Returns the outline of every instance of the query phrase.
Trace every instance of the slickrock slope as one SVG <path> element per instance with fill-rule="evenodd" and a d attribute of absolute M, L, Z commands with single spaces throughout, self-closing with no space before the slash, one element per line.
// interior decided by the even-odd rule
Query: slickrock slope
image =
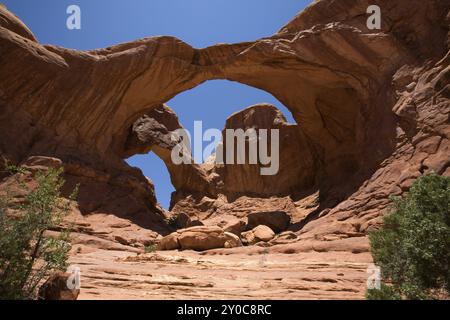
<path fill-rule="evenodd" d="M 290 214 L 294 238 L 273 243 L 268 254 L 287 253 L 303 254 L 321 252 L 321 259 L 340 259 L 341 264 L 357 259 L 369 263 L 366 232 L 379 222 L 387 207 L 389 195 L 398 195 L 407 190 L 415 178 L 430 170 L 450 177 L 450 103 L 449 0 L 357 0 L 321 0 L 313 3 L 273 36 L 247 43 L 222 44 L 198 50 L 173 37 L 152 37 L 97 50 L 81 51 L 40 44 L 26 25 L 0 5 L 0 153 L 3 159 L 35 169 L 63 165 L 66 179 L 65 194 L 80 182 L 80 194 L 72 214 L 75 221 L 77 244 L 110 250 L 139 251 L 142 246 L 156 241 L 175 230 L 166 223 L 170 215 L 157 204 L 152 183 L 137 169 L 128 167 L 125 157 L 154 150 L 166 163 L 177 191 L 172 200 L 172 212 L 198 216 L 205 224 L 224 226 L 234 219 L 244 218 L 253 212 L 282 211 Z M 227 79 L 262 89 L 274 95 L 292 112 L 297 124 L 289 125 L 273 111 L 258 113 L 258 107 L 245 110 L 229 119 L 225 126 L 235 125 L 280 127 L 293 141 L 282 146 L 281 154 L 284 159 L 279 178 L 260 178 L 241 166 L 222 168 L 210 165 L 174 167 L 170 162 L 168 134 L 180 126 L 174 114 L 162 105 L 177 94 L 212 79 Z M 382 30 L 368 30 L 366 9 L 371 4 L 379 4 L 382 14 Z M 1 191 L 14 189 L 18 200 L 24 195 L 14 185 L 15 178 L 4 174 L 0 186 Z M 111 263 L 111 256 L 106 252 L 95 257 L 97 263 Z M 247 112 L 256 112 L 250 122 L 243 121 Z M 359 286 L 355 292 L 360 298 L 363 289 Z M 247 174 L 245 181 L 241 180 L 243 171 Z"/>
<path fill-rule="evenodd" d="M 82 252 L 72 256 L 71 262 L 81 266 L 81 287 L 79 299 L 231 299 L 359 299 L 363 297 L 367 278 L 367 262 L 370 258 L 368 253 L 358 255 L 342 252 L 332 256 L 322 253 L 303 253 L 292 255 L 276 253 L 254 252 L 250 254 L 246 252 L 233 252 L 227 255 L 199 255 L 190 251 L 177 252 L 167 251 L 136 256 L 122 251 L 100 250 Z"/>

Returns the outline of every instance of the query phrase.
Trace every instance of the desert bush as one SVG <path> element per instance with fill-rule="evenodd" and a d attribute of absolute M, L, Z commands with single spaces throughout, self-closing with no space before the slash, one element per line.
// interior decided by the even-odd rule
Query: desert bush
<path fill-rule="evenodd" d="M 380 289 L 368 289 L 366 292 L 366 298 L 369 300 L 399 300 L 402 298 L 401 297 L 397 290 L 395 290 L 392 286 L 382 283 L 381 284 Z"/>
<path fill-rule="evenodd" d="M 147 253 L 152 253 L 156 251 L 156 245 L 153 244 L 145 246 L 144 250 L 146 254 Z"/>
<path fill-rule="evenodd" d="M 39 285 L 52 272 L 59 270 L 66 271 L 67 265 L 68 253 L 71 247 L 69 241 L 69 235 L 67 231 L 60 232 L 59 236 L 51 238 L 46 236 L 45 231 L 57 228 L 57 227 L 69 210 L 69 201 L 60 198 L 60 190 L 65 181 L 60 176 L 62 170 L 50 169 L 46 172 L 39 172 L 34 175 L 38 186 L 32 190 L 29 190 L 22 204 L 11 203 L 7 196 L 0 198 L 0 299 L 34 299 Z M 25 173 L 22 168 L 11 170 L 18 175 Z M 76 191 L 72 194 L 72 198 L 76 196 Z"/>
<path fill-rule="evenodd" d="M 416 180 L 408 192 L 402 197 L 394 197 L 390 213 L 384 217 L 382 227 L 369 235 L 374 262 L 381 268 L 382 279 L 386 282 L 380 290 L 373 289 L 367 291 L 367 297 L 371 299 L 379 298 L 430 299 L 435 298 L 434 292 L 443 292 L 450 294 L 450 178 L 431 173 Z"/>

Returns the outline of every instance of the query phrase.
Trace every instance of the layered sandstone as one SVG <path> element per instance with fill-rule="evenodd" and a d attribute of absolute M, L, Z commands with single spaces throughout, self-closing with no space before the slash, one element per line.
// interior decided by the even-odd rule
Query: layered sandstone
<path fill-rule="evenodd" d="M 4 159 L 36 170 L 55 165 L 65 167 L 66 195 L 80 182 L 80 193 L 72 214 L 75 222 L 77 244 L 111 250 L 138 250 L 175 230 L 166 223 L 169 215 L 182 213 L 202 221 L 208 226 L 226 227 L 232 220 L 234 231 L 248 224 L 248 215 L 263 212 L 284 212 L 291 218 L 286 232 L 279 234 L 269 242 L 271 253 L 345 252 L 355 256 L 368 251 L 366 232 L 378 224 L 389 203 L 389 196 L 404 193 L 416 178 L 430 170 L 450 176 L 449 2 L 436 0 L 367 1 L 339 0 L 321 0 L 313 3 L 273 36 L 246 43 L 218 45 L 202 49 L 196 49 L 173 37 L 152 37 L 97 50 L 81 51 L 40 44 L 29 29 L 7 9 L 0 7 L 0 90 L 0 154 Z M 275 108 L 266 105 L 254 106 L 230 117 L 223 127 L 242 127 L 280 128 L 282 140 L 280 173 L 274 177 L 262 177 L 256 174 L 258 168 L 249 166 L 188 165 L 176 166 L 170 161 L 170 132 L 181 127 L 175 114 L 163 104 L 179 93 L 213 79 L 227 79 L 265 90 L 279 99 L 293 114 L 297 124 L 288 124 Z M 176 189 L 169 214 L 158 205 L 151 182 L 138 169 L 129 167 L 123 159 L 132 155 L 153 151 L 165 161 Z M 368 30 L 366 26 L 368 4 L 378 4 L 382 10 L 382 30 Z M 24 194 L 14 186 L 15 178 L 2 174 L 1 190 L 15 189 L 19 200 Z"/>

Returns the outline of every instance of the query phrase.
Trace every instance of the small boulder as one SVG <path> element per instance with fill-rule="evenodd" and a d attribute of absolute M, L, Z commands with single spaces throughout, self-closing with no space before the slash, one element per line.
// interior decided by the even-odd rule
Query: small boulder
<path fill-rule="evenodd" d="M 255 228 L 251 231 L 254 233 L 256 239 L 260 241 L 267 242 L 271 240 L 275 237 L 275 235 L 274 231 L 270 228 L 264 225 L 260 225 Z"/>
<path fill-rule="evenodd" d="M 190 226 L 191 220 L 190 216 L 185 213 L 179 213 L 176 217 L 176 227 L 180 229 L 186 228 Z"/>
<path fill-rule="evenodd" d="M 188 215 L 185 213 L 179 213 L 176 218 L 176 226 L 178 229 L 191 228 L 189 227 L 199 226 L 203 226 L 204 224 L 196 217 L 192 217 Z"/>
<path fill-rule="evenodd" d="M 272 229 L 264 225 L 260 225 L 249 231 L 242 233 L 243 242 L 248 245 L 253 245 L 259 242 L 267 242 L 271 240 L 275 237 L 275 234 Z"/>
<path fill-rule="evenodd" d="M 56 272 L 48 278 L 46 282 L 39 288 L 39 300 L 77 300 L 80 290 L 78 289 L 69 289 L 67 285 L 69 279 L 71 275 L 70 273 L 60 272 Z"/>
<path fill-rule="evenodd" d="M 226 236 L 226 241 L 224 245 L 225 248 L 231 248 L 240 247 L 242 246 L 242 242 L 240 238 L 236 235 L 232 233 L 228 232 L 224 232 L 225 238 Z"/>
<path fill-rule="evenodd" d="M 257 241 L 255 239 L 254 233 L 251 231 L 246 231 L 241 234 L 243 244 L 248 245 L 252 245 L 256 243 Z"/>
<path fill-rule="evenodd" d="M 296 234 L 294 232 L 290 231 L 286 231 L 279 234 L 269 242 L 274 245 L 279 244 L 285 244 L 293 242 L 297 240 L 298 238 Z"/>
<path fill-rule="evenodd" d="M 175 250 L 180 248 L 180 244 L 178 241 L 179 232 L 174 232 L 167 236 L 162 238 L 158 244 L 156 249 L 159 250 Z"/>
<path fill-rule="evenodd" d="M 235 218 L 227 222 L 223 227 L 224 231 L 227 232 L 240 236 L 240 235 L 244 230 L 246 223 L 242 220 Z"/>
<path fill-rule="evenodd" d="M 189 223 L 188 227 L 203 226 L 204 226 L 203 222 L 199 220 L 191 220 L 190 225 Z"/>

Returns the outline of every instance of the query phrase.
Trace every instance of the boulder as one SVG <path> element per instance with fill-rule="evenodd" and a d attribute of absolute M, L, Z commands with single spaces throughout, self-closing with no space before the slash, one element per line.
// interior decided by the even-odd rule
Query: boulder
<path fill-rule="evenodd" d="M 224 245 L 225 248 L 231 248 L 240 247 L 242 246 L 242 242 L 240 238 L 235 234 L 228 232 L 224 232 L 224 234 L 227 239 Z"/>
<path fill-rule="evenodd" d="M 39 291 L 39 300 L 77 300 L 80 290 L 78 289 L 68 289 L 67 283 L 71 275 L 70 273 L 60 272 L 53 273 L 40 288 Z"/>
<path fill-rule="evenodd" d="M 276 235 L 270 242 L 270 244 L 274 245 L 279 244 L 285 244 L 293 242 L 297 240 L 298 238 L 298 237 L 294 232 L 290 231 L 285 231 L 280 234 Z"/>
<path fill-rule="evenodd" d="M 191 220 L 191 221 L 188 226 L 189 227 L 204 226 L 203 222 L 199 220 Z"/>
<path fill-rule="evenodd" d="M 242 233 L 243 242 L 248 245 L 252 245 L 262 241 L 263 242 L 267 242 L 271 240 L 275 237 L 275 234 L 272 229 L 264 225 L 260 225 L 249 231 Z"/>
<path fill-rule="evenodd" d="M 239 219 L 233 218 L 227 222 L 225 226 L 223 226 L 224 231 L 230 233 L 234 234 L 239 237 L 241 233 L 244 229 L 246 224 L 245 221 Z"/>
<path fill-rule="evenodd" d="M 267 242 L 273 239 L 275 235 L 274 231 L 270 228 L 264 225 L 260 225 L 255 228 L 252 231 L 256 239 L 260 241 Z"/>
<path fill-rule="evenodd" d="M 247 229 L 252 229 L 260 225 L 264 225 L 268 227 L 277 233 L 281 232 L 287 229 L 290 223 L 290 218 L 289 214 L 283 211 L 272 211 L 268 212 L 259 212 L 249 213 L 248 218 Z"/>
<path fill-rule="evenodd" d="M 180 248 L 180 244 L 178 241 L 179 234 L 178 232 L 174 232 L 174 233 L 162 238 L 158 244 L 157 246 L 157 250 L 175 250 Z"/>
<path fill-rule="evenodd" d="M 243 244 L 248 245 L 252 245 L 256 243 L 257 241 L 255 239 L 254 233 L 251 231 L 246 231 L 248 232 L 243 232 L 242 235 L 241 234 Z"/>
<path fill-rule="evenodd" d="M 176 224 L 177 228 L 182 229 L 188 228 L 196 226 L 203 226 L 203 223 L 196 217 L 189 216 L 188 214 L 181 212 L 183 213 L 179 213 L 176 218 Z"/>
<path fill-rule="evenodd" d="M 242 243 L 239 237 L 232 233 L 226 232 L 221 228 L 216 226 L 197 226 L 179 230 L 161 239 L 157 247 L 157 250 L 173 250 L 177 249 L 201 251 L 219 248 L 232 248 L 242 246 Z"/>
<path fill-rule="evenodd" d="M 198 251 L 201 251 L 218 248 L 223 248 L 228 239 L 225 235 L 223 230 L 219 227 L 202 226 L 198 226 L 177 231 L 179 232 L 178 242 L 179 242 L 182 250 L 190 249 Z"/>
<path fill-rule="evenodd" d="M 176 217 L 176 225 L 178 229 L 188 228 L 191 222 L 191 220 L 190 216 L 183 212 L 180 212 Z"/>

